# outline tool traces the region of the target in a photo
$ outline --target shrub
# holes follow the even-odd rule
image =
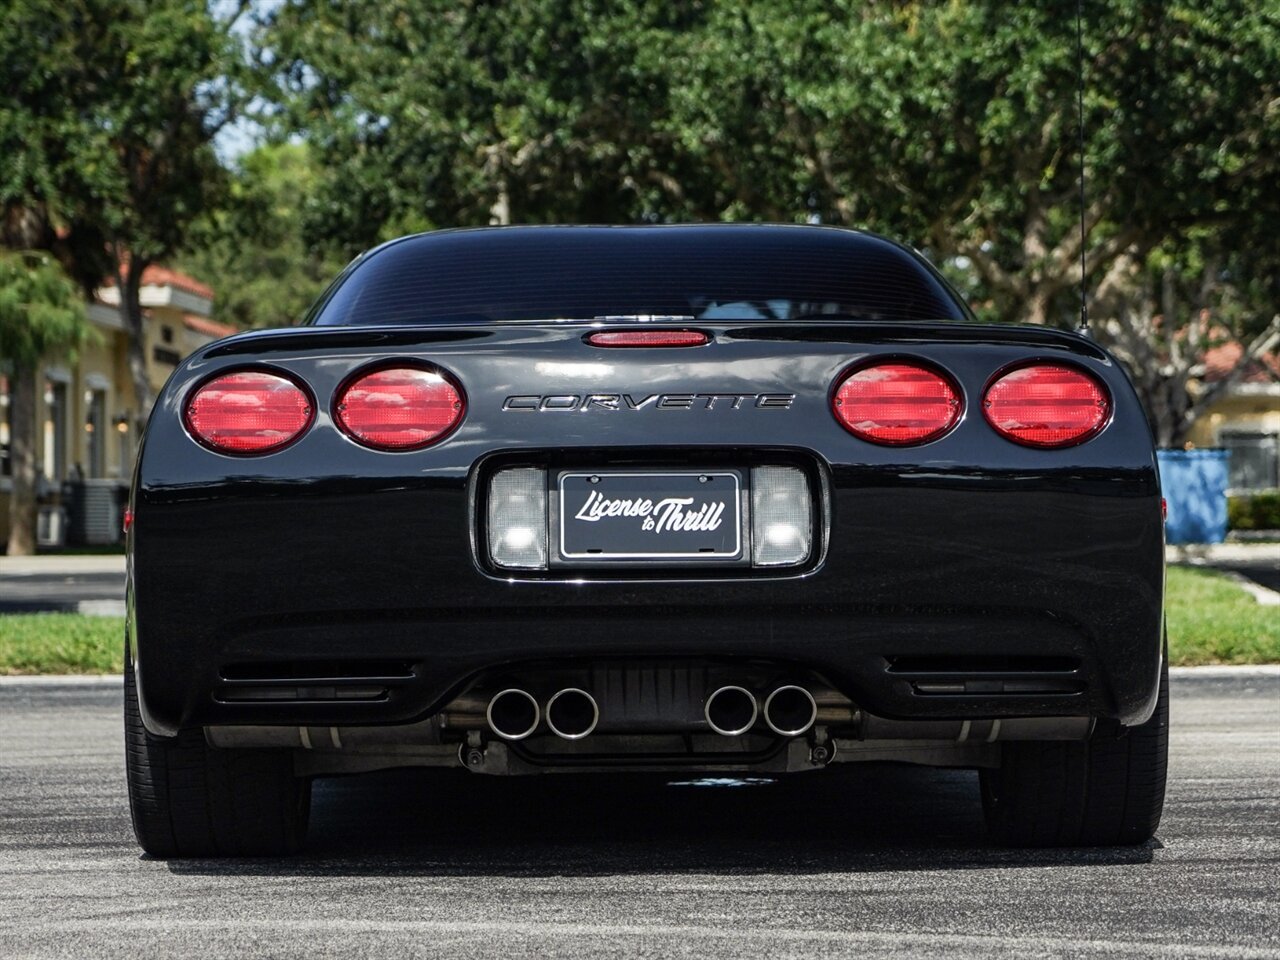
[[[1231,530],[1280,530],[1280,490],[1257,493],[1235,495],[1228,498],[1228,525]]]

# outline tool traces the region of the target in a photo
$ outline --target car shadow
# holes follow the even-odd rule
[[[1138,847],[1054,850],[1008,850],[993,845],[985,835],[975,773],[886,764],[860,764],[780,778],[618,775],[487,777],[460,771],[409,769],[316,782],[306,854],[275,860],[173,860],[166,865],[177,874],[442,876],[566,876],[712,873],[733,875],[834,873],[1058,866],[1130,865],[1150,862],[1159,842]]]

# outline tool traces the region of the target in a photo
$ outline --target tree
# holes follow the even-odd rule
[[[11,363],[10,450],[12,486],[9,508],[10,530],[6,552],[11,556],[34,554],[36,544],[36,430],[39,362],[53,355],[76,350],[89,336],[84,307],[77,288],[53,258],[45,253],[0,254],[0,356]]]
[[[1179,242],[1167,242],[1142,261],[1126,252],[1116,260],[1099,286],[1096,336],[1125,365],[1145,406],[1158,447],[1180,447],[1198,418],[1238,381],[1258,358],[1280,347],[1280,248],[1239,248],[1218,230],[1193,231]],[[1230,342],[1239,343],[1242,348],[1232,368],[1213,382],[1206,382],[1206,357],[1210,350]]]
[[[0,111],[0,141],[7,163],[0,181],[0,202],[7,245],[51,249],[86,290],[94,289],[109,275],[120,288],[120,312],[129,336],[129,367],[142,418],[154,399],[146,368],[139,289],[145,267],[182,249],[190,223],[219,199],[225,181],[210,141],[233,116],[242,98],[239,47],[230,29],[237,15],[220,19],[203,0],[13,0],[0,23],[0,84],[14,94]]]
[[[258,30],[259,61],[277,81],[281,121],[314,146],[326,174],[308,225],[316,242],[328,236],[348,254],[406,228],[511,221],[626,221],[708,219],[817,220],[876,229],[925,249],[959,279],[984,320],[1075,325],[1080,283],[1103,290],[1098,328],[1111,344],[1143,335],[1143,285],[1117,282],[1133,263],[1144,276],[1170,257],[1191,263],[1186,237],[1198,233],[1222,251],[1273,247],[1280,193],[1280,8],[1247,0],[1087,0],[1084,8],[1085,166],[1089,181],[1084,230],[1087,275],[1081,277],[1078,179],[1076,5],[970,1],[940,4],[895,0],[723,0],[717,3],[603,5],[586,0],[530,0],[508,4],[422,3],[403,8],[365,0],[344,5],[294,0],[270,7]],[[1182,414],[1154,411],[1153,420],[1183,423],[1199,409],[1186,390],[1200,357],[1166,351],[1148,402],[1179,392]],[[1227,286],[1265,326],[1275,308],[1246,283]]]
[[[219,295],[214,305],[214,319],[241,327],[267,327],[294,324],[342,266],[342,260],[327,247],[309,247],[304,238],[304,218],[312,202],[319,173],[306,143],[286,143],[260,146],[238,159],[224,203],[194,225],[188,251],[179,265],[212,285]]]

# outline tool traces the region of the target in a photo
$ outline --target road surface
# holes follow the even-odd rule
[[[173,957],[717,957],[1273,957],[1280,956],[1280,671],[1210,671],[1174,676],[1171,779],[1165,819],[1156,842],[1144,848],[1085,851],[1004,851],[986,843],[973,774],[890,767],[851,767],[784,780],[715,785],[626,778],[491,779],[463,772],[394,772],[317,784],[309,853],[279,862],[156,861],[140,856],[130,834],[123,784],[119,685],[0,684],[0,957]]]

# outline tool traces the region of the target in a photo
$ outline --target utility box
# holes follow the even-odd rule
[[[88,479],[67,484],[68,543],[75,545],[109,545],[117,543],[122,539],[118,489],[120,485],[117,481],[108,479]]]
[[[37,543],[39,547],[54,548],[61,548],[66,544],[67,524],[67,512],[62,506],[40,506],[38,510],[37,525]]]
[[[1214,448],[1187,450],[1157,450],[1162,492],[1167,504],[1166,540],[1170,545],[1224,542],[1227,530],[1227,490],[1229,450]]]

